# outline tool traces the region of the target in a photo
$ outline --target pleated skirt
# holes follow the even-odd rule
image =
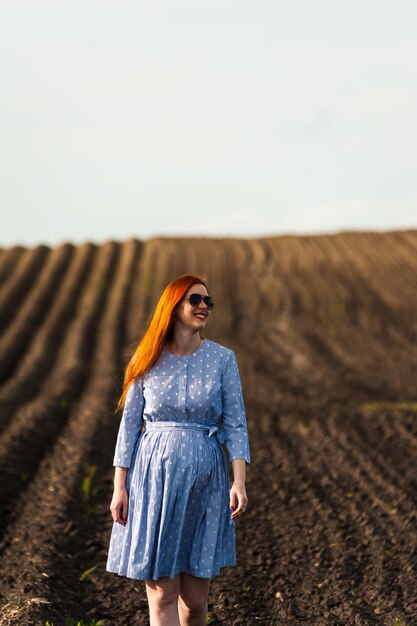
[[[143,580],[150,579],[156,580],[163,576],[172,578],[182,571],[197,577],[210,578],[219,573],[221,567],[236,566],[235,537],[235,522],[231,519],[230,498],[230,483],[226,456],[217,438],[202,431],[177,429],[166,431],[145,431],[139,437],[126,478],[126,487],[128,494],[128,513],[126,526],[113,522],[109,546],[106,570],[126,577]]]

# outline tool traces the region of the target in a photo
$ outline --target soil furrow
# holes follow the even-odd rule
[[[15,267],[17,266],[18,262],[22,255],[26,251],[24,247],[20,245],[16,245],[16,246],[1,250],[0,259],[0,293],[7,281],[11,276]]]
[[[24,253],[19,256],[14,270],[0,292],[0,325],[1,333],[3,334],[8,324],[13,320],[18,308],[22,303],[24,298],[28,296],[37,276],[50,253],[50,247],[41,245],[30,249],[26,249]]]
[[[20,307],[12,322],[8,326],[7,330],[0,338],[0,383],[12,376],[18,362],[25,350],[30,351],[34,334],[41,323],[42,317],[46,315],[51,302],[59,288],[70,263],[74,250],[74,246],[69,244],[64,245],[53,249],[38,275],[28,296]]]
[[[387,528],[385,519],[379,515],[378,510],[367,507],[368,499],[358,492],[351,472],[340,473],[339,468],[344,467],[344,459],[341,454],[347,459],[346,451],[334,445],[335,441],[325,436],[331,442],[323,450],[322,459],[332,458],[332,463],[322,462],[322,475],[330,477],[339,505],[339,516],[344,517],[343,511],[349,511],[349,515],[356,520],[356,533],[352,535],[357,544],[356,556],[352,558],[352,566],[365,549],[371,555],[371,559],[365,564],[362,572],[362,563],[359,568],[362,576],[357,587],[353,590],[356,604],[366,608],[367,613],[373,614],[376,625],[381,623],[381,617],[384,611],[388,621],[393,593],[389,594],[385,584],[387,578],[395,578],[399,576],[401,567],[398,562],[391,560],[391,555],[400,550],[403,564],[409,559],[401,539],[401,535]],[[314,441],[319,441],[326,433],[326,429],[322,430],[322,425],[315,423]],[[406,606],[397,595],[397,607],[406,612]]]
[[[66,625],[65,618],[104,619],[103,626],[147,625],[148,608],[144,583],[104,571],[112,523],[109,507],[113,488],[112,458],[120,418],[114,414],[125,367],[166,284],[181,273],[203,272],[217,304],[204,335],[235,350],[243,385],[252,461],[246,469],[249,510],[236,526],[238,564],[212,580],[209,601],[211,625],[362,626],[410,626],[417,623],[417,553],[415,453],[417,446],[415,379],[417,372],[417,231],[387,233],[346,232],[333,235],[264,237],[253,240],[200,237],[156,237],[150,240],[75,247],[70,264],[63,263],[60,284],[52,258],[59,253],[45,248],[1,250],[0,259],[1,300],[6,304],[2,342],[15,357],[14,371],[0,392],[0,451],[1,505],[0,584],[3,626]],[[41,284],[36,276],[49,273],[59,287],[49,299],[50,287]],[[10,338],[17,327],[20,346],[13,354]]]
[[[94,332],[98,320],[103,313],[102,309],[108,290],[118,249],[115,244],[109,243],[102,246],[93,271],[85,288],[84,294],[79,304],[79,314],[74,320],[67,334],[57,359],[58,365],[44,382],[39,394],[27,404],[23,404],[14,414],[7,428],[0,436],[0,478],[5,486],[0,495],[0,504],[3,514],[0,520],[0,536],[15,513],[14,503],[30,477],[67,421],[71,404],[79,398],[90,371],[89,364],[95,341]]]
[[[339,480],[335,480],[333,475],[328,473],[323,457],[327,457],[327,452],[319,445],[310,446],[308,442],[310,435],[308,430],[302,430],[302,438],[294,441],[294,434],[281,431],[280,440],[285,443],[292,466],[290,473],[292,484],[287,488],[292,497],[287,504],[294,509],[293,514],[305,540],[312,541],[317,553],[308,566],[303,558],[299,564],[288,563],[288,570],[298,567],[298,579],[292,580],[294,591],[294,617],[302,615],[307,621],[310,611],[309,601],[313,593],[317,596],[314,604],[319,606],[324,615],[323,624],[342,618],[347,620],[355,615],[351,604],[364,601],[362,586],[364,573],[373,560],[371,551],[361,540],[361,527],[354,507],[343,505],[344,496]],[[308,572],[311,588],[309,593],[303,593],[304,605],[298,601],[297,591]],[[300,546],[300,537],[295,535],[294,544],[289,546],[291,553],[298,553]],[[324,540],[317,542],[316,537],[319,528]],[[299,496],[300,491],[305,499],[304,507],[300,504]],[[367,624],[376,624],[375,618],[363,622]],[[314,442],[320,444],[320,439]]]
[[[416,492],[414,482],[416,474],[412,467],[413,454],[409,447],[401,445],[401,437],[398,437],[398,429],[392,424],[387,423],[384,414],[376,416],[373,420],[373,432],[369,433],[371,419],[365,419],[361,416],[354,416],[353,425],[349,430],[349,443],[360,455],[367,470],[374,474],[377,481],[381,481],[387,492],[391,492],[395,500],[400,502],[413,520],[416,528],[415,496]],[[338,426],[339,432],[342,426]]]
[[[403,299],[404,290],[409,292],[409,287],[408,283],[404,284],[400,272],[392,272],[392,269],[387,262],[386,253],[388,246],[393,245],[391,238],[388,232],[383,244],[381,239],[376,246],[376,240],[368,235],[365,243],[356,237],[350,236],[347,241],[351,246],[356,257],[360,273],[364,278],[371,285],[378,296],[390,309],[395,310],[399,301]]]
[[[75,558],[64,563],[56,559],[56,552],[68,550],[68,535],[65,530],[70,520],[75,528],[77,521],[90,525],[94,519],[94,510],[89,505],[85,484],[86,477],[92,476],[88,460],[89,451],[95,448],[95,438],[106,419],[106,412],[111,410],[113,395],[112,382],[121,341],[122,318],[129,281],[129,275],[135,256],[135,245],[124,247],[114,270],[116,275],[106,290],[106,298],[101,302],[103,315],[97,326],[97,334],[94,351],[92,355],[87,385],[82,396],[71,410],[68,422],[62,432],[51,447],[50,453],[43,460],[21,504],[20,514],[5,537],[7,547],[2,556],[2,563],[19,562],[31,543],[36,554],[36,574],[27,582],[24,572],[17,572],[2,590],[3,598],[7,594],[10,604],[9,612],[19,607],[13,606],[13,598],[17,588],[30,596],[43,597],[46,602],[52,602],[56,590],[65,595],[68,605],[78,611],[85,597],[86,586],[78,577],[84,570],[77,571],[77,565],[85,569],[84,564]],[[22,626],[37,623],[41,618],[38,606],[28,603],[19,615],[19,622]],[[44,509],[54,510],[57,523],[54,527],[48,527],[45,522]],[[51,607],[50,621],[56,620],[59,624],[63,617]],[[57,575],[61,570],[61,575],[68,570],[69,563],[72,576],[60,576],[57,590]],[[31,519],[31,536],[27,538],[27,522]],[[78,509],[77,519],[69,515],[70,508],[72,513]],[[87,557],[81,553],[77,557],[82,561]]]
[[[140,270],[136,278],[135,293],[135,307],[129,325],[129,342],[133,344],[145,332],[146,319],[155,303],[155,295],[159,281],[159,273],[158,271],[161,253],[159,239],[152,239],[143,243],[143,248],[140,260]]]
[[[76,313],[78,303],[83,291],[97,248],[89,243],[77,247],[70,265],[62,281],[61,287],[53,300],[46,316],[32,341],[30,348],[22,357],[14,374],[2,387],[0,391],[0,423],[4,426],[5,416],[11,416],[16,409],[22,402],[22,389],[24,389],[24,397],[25,403],[36,394],[53,366],[59,353],[59,347],[64,339],[70,323]]]
[[[404,440],[402,447],[406,449],[410,452],[409,447],[411,446],[417,452],[417,436],[411,432],[405,425],[397,422],[397,416],[394,415],[391,419],[392,423],[390,426],[393,435],[392,438],[392,445],[398,445],[398,441]],[[404,471],[406,472],[410,469],[405,461],[404,464]],[[404,456],[399,458],[404,460]]]
[[[376,509],[384,513],[386,529],[390,524],[401,533],[405,533],[410,537],[417,538],[415,522],[415,512],[414,503],[410,501],[406,494],[383,476],[368,459],[366,451],[361,451],[359,441],[352,431],[348,435],[336,428],[332,420],[323,425],[329,437],[335,440],[338,448],[344,451],[349,462],[350,471],[358,487],[374,504]]]
[[[385,619],[389,620],[393,605],[402,613],[400,617],[404,618],[410,611],[414,611],[415,606],[406,595],[398,592],[398,587],[391,584],[393,580],[407,579],[409,584],[410,579],[415,575],[415,565],[413,558],[416,544],[415,533],[410,531],[404,524],[400,524],[402,532],[397,531],[398,522],[390,518],[396,515],[396,508],[383,512],[386,508],[385,503],[373,494],[372,486],[368,487],[364,481],[356,478],[358,473],[353,469],[347,472],[346,461],[351,459],[351,450],[341,447],[338,440],[337,445],[333,450],[333,458],[341,452],[344,458],[339,458],[337,463],[328,464],[324,471],[334,478],[336,484],[342,485],[345,480],[345,495],[347,500],[356,511],[361,519],[362,532],[361,536],[373,546],[372,566],[364,578],[366,584],[368,602],[372,601],[380,617],[385,610]],[[330,431],[326,428],[326,424],[322,423],[319,428],[328,435]],[[373,499],[377,506],[368,506]],[[344,476],[339,472],[343,466]],[[329,441],[335,441],[329,437]]]
[[[404,255],[405,250],[401,233],[390,233],[390,242],[384,241],[381,236],[375,233],[371,234],[370,239],[375,241],[375,248],[376,246],[375,256],[381,256],[380,251],[382,248],[384,262],[387,270],[392,271],[398,281],[398,289],[402,295],[406,295],[406,299],[411,298],[416,299],[417,273],[416,253],[411,258],[406,254]]]

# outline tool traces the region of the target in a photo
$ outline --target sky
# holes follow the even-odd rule
[[[358,230],[386,231],[417,227],[417,3],[413,0],[209,0],[113,0],[0,0],[0,246],[46,244],[164,236],[254,237],[290,234],[316,234]]]

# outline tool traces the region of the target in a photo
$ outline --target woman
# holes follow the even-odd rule
[[[146,332],[126,368],[123,391],[117,409],[124,407],[117,438],[113,463],[115,467],[114,492],[110,507],[114,521],[110,541],[106,571],[145,581],[151,626],[204,625],[206,621],[210,580],[223,567],[236,565],[235,544],[235,521],[246,511],[248,499],[245,488],[245,463],[251,463],[245,411],[236,357],[232,350],[206,338],[202,333],[214,304],[202,275],[185,274],[168,284],[158,302]],[[225,443],[233,472],[233,483],[230,487],[227,461],[221,443]]]

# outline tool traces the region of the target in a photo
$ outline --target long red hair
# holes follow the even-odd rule
[[[133,355],[125,368],[123,390],[116,408],[116,412],[124,407],[128,389],[132,381],[139,377],[144,376],[149,369],[156,363],[162,352],[166,340],[171,339],[172,335],[175,308],[182,300],[190,287],[195,284],[203,284],[208,289],[205,276],[196,274],[186,274],[178,277],[167,285],[153,311],[148,324],[148,328],[139,343]],[[201,331],[200,336],[204,337]]]

